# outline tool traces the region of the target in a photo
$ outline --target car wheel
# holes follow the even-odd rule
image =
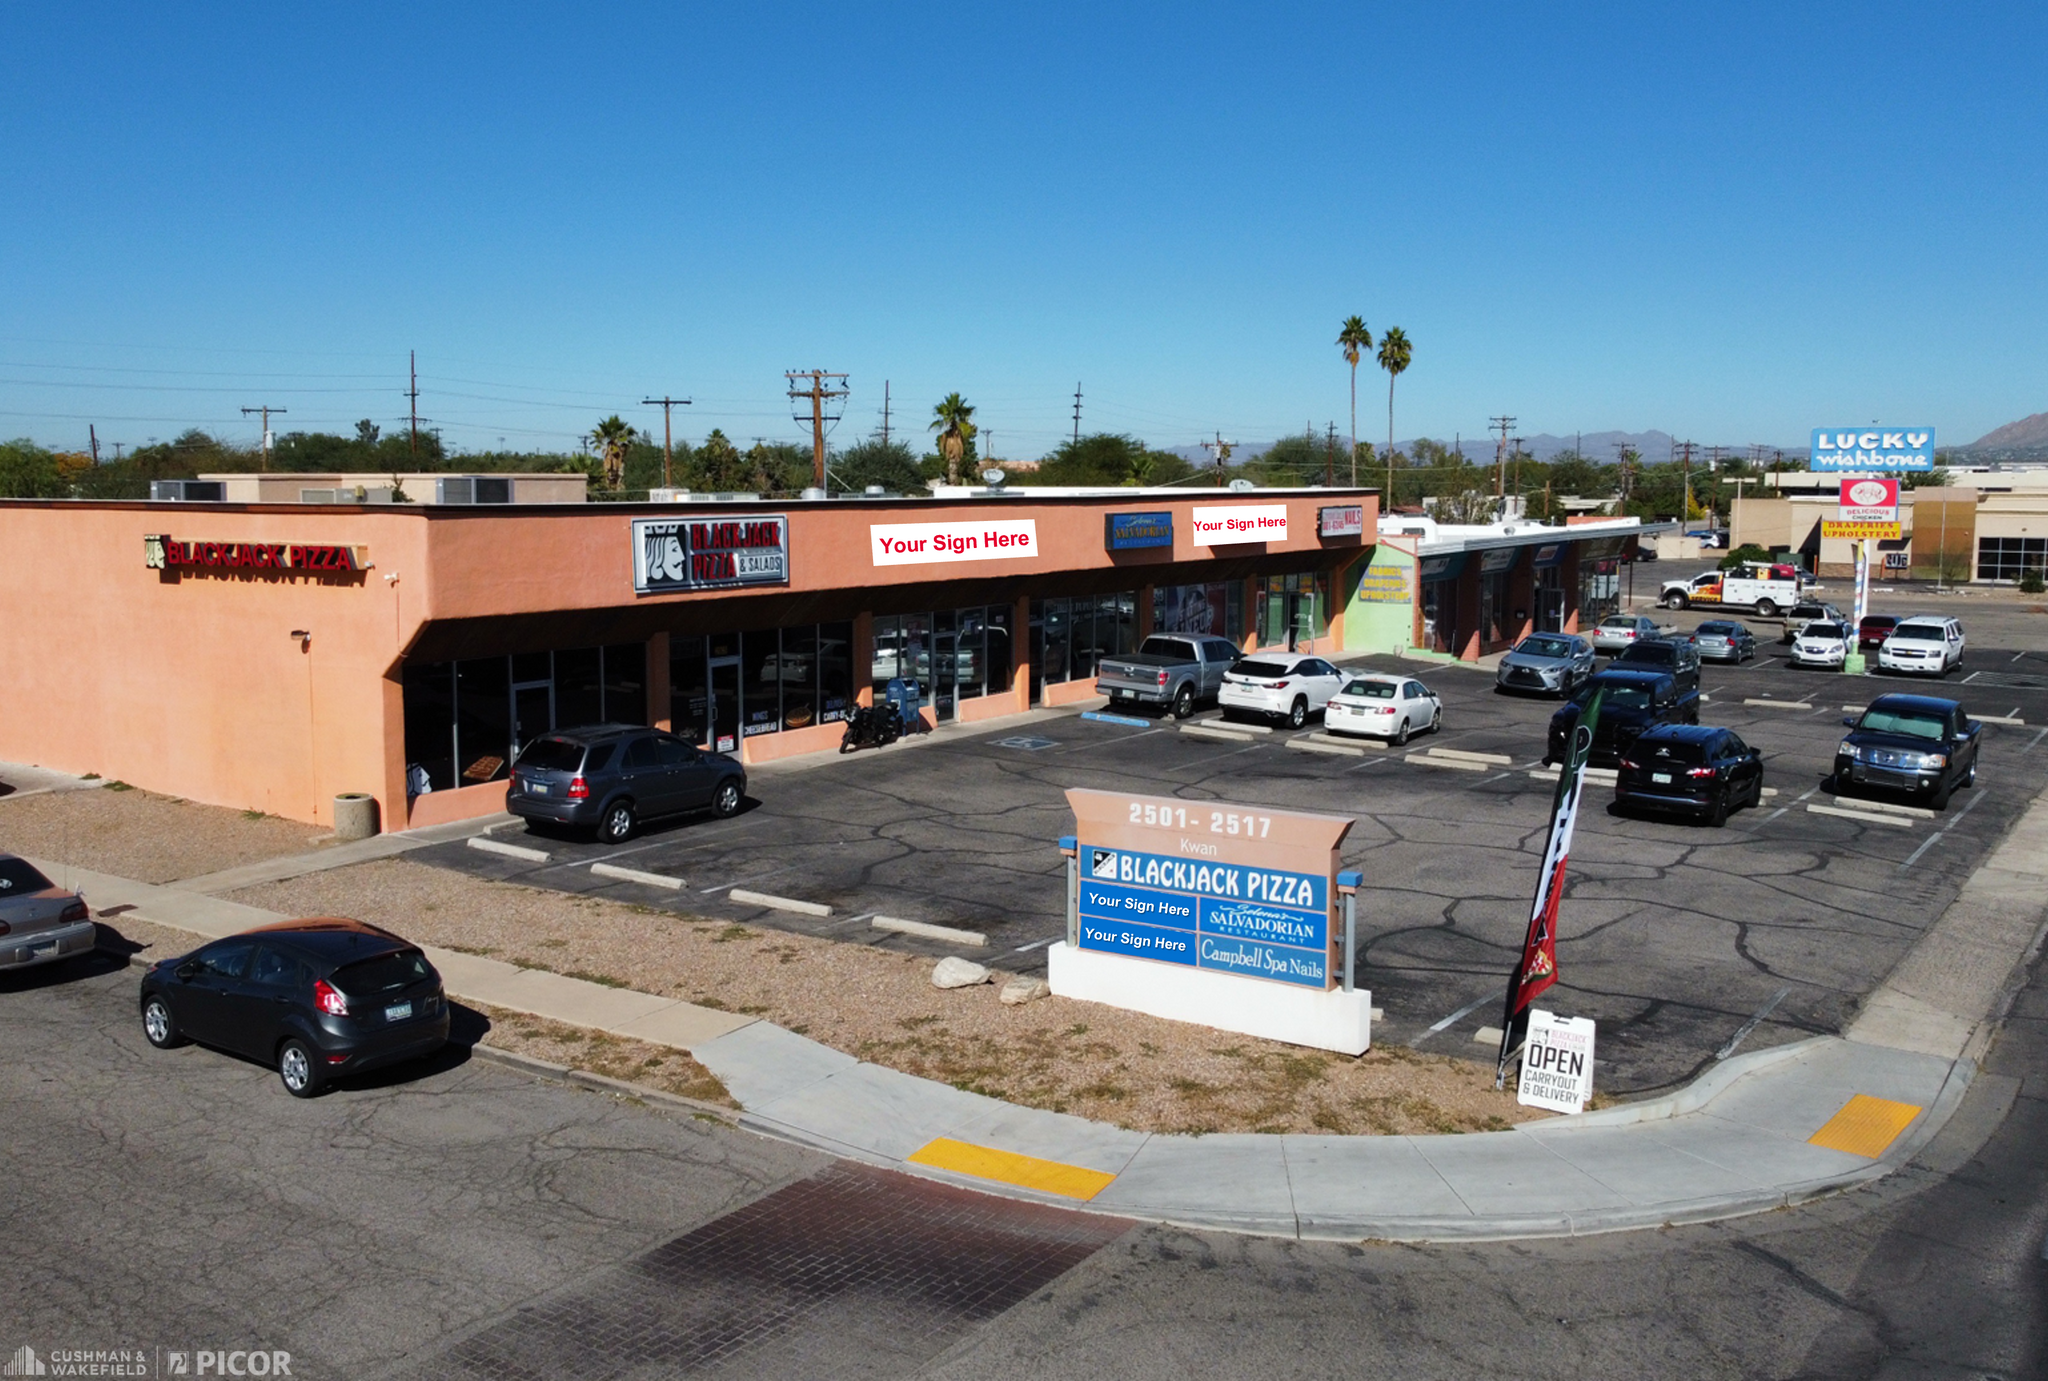
[[[1674,593],[1665,597],[1662,602],[1664,608],[1675,610],[1683,609],[1688,605],[1685,597],[1679,594]]]
[[[1969,768],[1959,785],[1965,788],[1974,787],[1977,775],[1977,763],[1974,758]]]
[[[1409,741],[1410,733],[1409,722],[1404,712],[1399,725],[1391,739],[1391,743],[1396,747],[1403,746]]]
[[[287,1092],[297,1098],[308,1098],[317,1093],[320,1083],[320,1067],[316,1053],[302,1040],[292,1037],[279,1048],[278,1067],[280,1079]]]
[[[1173,700],[1171,708],[1172,717],[1177,720],[1184,720],[1190,717],[1194,707],[1195,697],[1191,686],[1183,685]]]
[[[1308,696],[1296,695],[1293,704],[1287,707],[1287,728],[1298,729],[1308,722]]]
[[[142,1019],[146,1038],[153,1047],[160,1049],[174,1048],[185,1043],[175,1019],[163,997],[153,994],[142,1005]]]
[[[719,818],[729,818],[737,813],[744,799],[744,794],[737,779],[727,778],[718,785],[712,798],[711,807],[712,814]]]
[[[1441,732],[1442,722],[1442,712],[1440,707],[1434,713],[1432,719],[1429,732],[1433,735]]]
[[[1767,598],[1759,601],[1756,607],[1759,615],[1767,619],[1777,617],[1779,610],[1774,600]]]
[[[1725,786],[1716,796],[1707,818],[1707,823],[1714,828],[1721,828],[1725,826],[1729,815],[1730,804]]]
[[[619,801],[607,807],[598,830],[598,836],[601,841],[610,844],[619,844],[631,837],[637,825],[637,818],[631,802]]]

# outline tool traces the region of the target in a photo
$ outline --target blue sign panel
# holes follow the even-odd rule
[[[1079,947],[1317,987],[1328,987],[1329,883],[1325,876],[1084,845],[1077,850],[1082,864],[1078,904]]]
[[[1105,518],[1105,548],[1112,551],[1157,548],[1171,548],[1173,544],[1173,514],[1169,511],[1109,514]]]
[[[1887,471],[1928,472],[1935,467],[1933,428],[1900,429],[1878,428],[1818,428],[1813,430],[1809,466],[1811,471]]]

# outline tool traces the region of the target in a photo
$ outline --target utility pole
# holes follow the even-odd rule
[[[881,439],[883,447],[887,449],[890,439],[890,414],[891,410],[890,381],[885,379],[885,399],[882,414]]]
[[[833,373],[816,369],[807,371],[786,371],[785,377],[790,382],[789,397],[794,401],[809,401],[814,441],[814,467],[815,487],[825,488],[825,423],[839,421],[836,411],[828,418],[826,404],[847,397],[850,391],[844,386],[849,376],[843,373]],[[797,380],[809,380],[808,387],[798,388]],[[798,422],[805,420],[801,414],[792,414]],[[828,381],[836,381],[839,387],[828,387]]]
[[[1625,515],[1632,492],[1633,465],[1638,456],[1631,446],[1625,442],[1612,443],[1616,451],[1619,470],[1620,510]]]
[[[124,443],[112,443],[116,452],[116,463],[120,462],[122,458],[121,453]]]
[[[418,465],[418,455],[417,438],[419,418],[417,412],[417,402],[419,391],[417,386],[416,351],[409,351],[409,388],[406,395],[409,400],[409,443],[411,460],[415,471]]]
[[[266,404],[252,407],[244,407],[240,410],[245,416],[260,413],[262,418],[262,435],[259,464],[260,468],[267,471],[267,460],[271,443],[271,436],[269,418],[272,413],[283,415],[289,410],[279,407],[274,407]]]
[[[1511,416],[1495,416],[1490,419],[1491,428],[1499,431],[1500,437],[1497,448],[1496,498],[1505,498],[1505,461],[1509,432],[1518,419]]]
[[[672,436],[670,419],[672,407],[678,405],[691,405],[691,399],[676,399],[665,396],[660,398],[643,398],[643,406],[661,405],[664,410],[664,460],[663,477],[664,487],[672,487]]]
[[[1078,446],[1079,428],[1081,420],[1082,400],[1081,384],[1077,381],[1073,414],[1073,441]]]
[[[1234,444],[1222,439],[1218,430],[1214,442],[1202,443],[1203,447],[1211,451],[1215,459],[1216,481],[1219,488],[1227,484],[1227,465]]]
[[[99,445],[96,435],[96,426],[89,423],[89,434],[91,455],[95,466],[99,465],[100,459]]]
[[[1690,464],[1696,448],[1695,443],[1688,440],[1682,443],[1675,443],[1674,447],[1682,461],[1683,491],[1680,519],[1681,526],[1690,519],[1691,498],[1690,483]]]
[[[1326,464],[1325,487],[1334,487],[1335,431],[1334,422],[1330,422],[1326,435]]]

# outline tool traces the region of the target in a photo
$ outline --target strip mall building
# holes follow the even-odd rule
[[[931,722],[977,721],[1092,698],[1095,665],[1155,631],[1204,632],[1254,647],[1395,651],[1426,642],[1421,559],[1382,544],[1372,492],[1321,489],[1240,493],[1132,490],[769,503],[496,505],[3,501],[0,513],[0,759],[104,776],[192,800],[328,823],[337,793],[374,795],[386,830],[472,817],[501,809],[509,763],[523,743],[552,728],[603,721],[657,724],[753,763],[837,748],[843,718],[899,677],[917,681]],[[1449,586],[1440,598],[1494,620],[1451,651],[1476,657],[1536,624],[1537,546],[1520,543],[1498,611]],[[1568,544],[1572,592],[1553,612],[1560,626],[1577,626],[1576,544]]]

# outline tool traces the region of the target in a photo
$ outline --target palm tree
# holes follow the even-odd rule
[[[1387,463],[1387,492],[1384,502],[1390,505],[1393,501],[1394,465],[1393,421],[1394,380],[1410,365],[1412,358],[1412,346],[1401,327],[1389,327],[1382,337],[1376,362],[1389,373],[1389,409]]]
[[[928,429],[940,432],[940,450],[946,461],[948,484],[956,485],[960,482],[959,469],[966,443],[977,433],[971,420],[976,408],[966,402],[960,393],[956,391],[949,394],[934,407],[934,418]]]
[[[622,488],[627,451],[638,438],[638,431],[615,414],[600,422],[586,439],[586,445],[602,457],[606,486],[614,490]]]
[[[1343,322],[1336,342],[1351,370],[1351,439],[1353,452],[1351,482],[1355,486],[1357,482],[1356,463],[1357,436],[1356,407],[1356,371],[1363,352],[1372,349],[1373,342],[1363,318],[1354,314]]]

